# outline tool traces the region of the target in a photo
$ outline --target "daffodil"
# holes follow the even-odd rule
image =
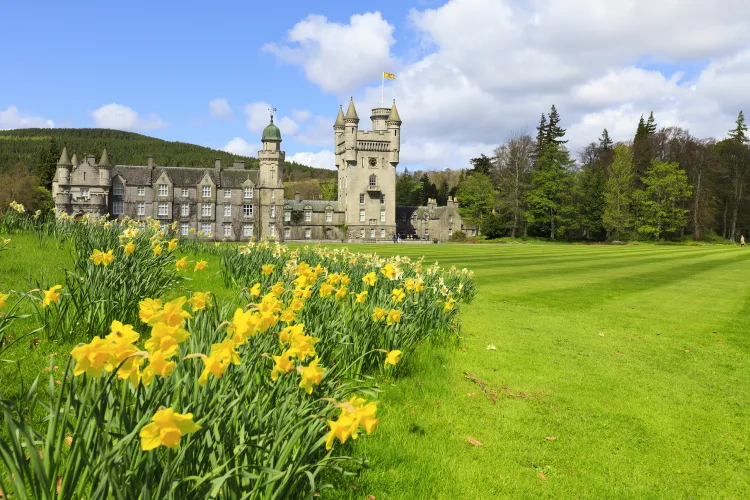
[[[320,297],[325,297],[330,296],[333,292],[334,288],[331,284],[327,283],[323,283],[320,288],[319,293]]]
[[[178,244],[178,240],[176,237],[168,242],[168,252],[171,252],[177,248]]]
[[[262,266],[262,274],[265,275],[269,275],[273,273],[275,265],[271,264],[265,264],[263,265]]]
[[[96,377],[100,375],[106,364],[110,361],[112,345],[111,341],[96,336],[87,344],[83,344],[76,347],[71,351],[71,356],[77,361],[74,371],[74,376],[78,376],[84,373],[92,377]]]
[[[135,244],[131,241],[124,245],[124,247],[123,247],[125,255],[131,255],[135,250]]]
[[[163,249],[160,243],[158,243],[153,246],[153,254],[154,256],[158,256],[162,255],[163,251]]]
[[[395,279],[397,274],[397,272],[393,265],[389,263],[382,268],[380,272],[387,278],[391,280]]]
[[[368,291],[366,290],[355,295],[355,302],[357,303],[364,304],[368,295]]]
[[[235,344],[231,338],[220,343],[214,344],[212,346],[210,355],[203,358],[204,369],[198,381],[199,385],[202,386],[207,382],[209,373],[218,379],[222,377],[229,364],[239,365],[241,362],[239,355],[236,350]]]
[[[388,314],[387,317],[387,325],[391,325],[395,323],[399,323],[401,319],[401,310],[391,309]]]
[[[195,263],[194,272],[201,271],[199,270],[204,270],[207,266],[208,262],[204,260],[201,260]]]
[[[260,283],[256,283],[250,288],[248,290],[250,297],[259,297],[261,293],[261,287]]]
[[[400,360],[401,356],[403,353],[399,350],[393,350],[388,352],[385,359],[384,366],[390,365],[395,366]]]
[[[348,292],[347,287],[345,286],[341,286],[337,291],[335,295],[336,300],[341,300],[347,296]]]
[[[140,432],[141,444],[142,451],[147,451],[156,448],[161,445],[171,448],[178,447],[182,436],[198,431],[202,427],[194,422],[192,413],[183,414],[175,413],[173,409],[168,408],[157,411],[152,418],[152,422],[143,427]]]
[[[307,394],[311,394],[313,389],[313,385],[320,385],[325,369],[318,366],[319,360],[317,357],[312,361],[311,361],[307,367],[298,367],[298,371],[301,376],[299,387],[305,390]]]
[[[377,280],[376,273],[374,272],[368,272],[361,280],[369,286],[374,286],[374,285]]]
[[[204,309],[211,306],[209,296],[211,292],[194,292],[188,302],[191,306],[193,312]]]
[[[99,265],[101,264],[103,260],[104,254],[101,250],[97,249],[95,249],[89,259],[93,261],[94,265]]]
[[[102,254],[102,259],[101,261],[102,265],[106,267],[113,262],[114,262],[115,258],[114,260],[113,250],[109,250],[108,252]]]
[[[292,358],[295,353],[290,350],[285,350],[281,355],[277,356],[271,356],[275,364],[272,370],[271,375],[271,379],[276,382],[280,375],[289,373],[293,369],[294,365]]]
[[[151,319],[153,318],[163,305],[162,301],[159,299],[155,299],[147,298],[139,302],[139,316],[142,322],[148,324]]]
[[[405,293],[404,293],[403,289],[397,288],[392,291],[392,300],[397,303],[399,303],[403,301],[405,297]]]
[[[2,308],[6,306],[6,301],[9,296],[9,294],[1,294],[0,292],[0,308]]]
[[[178,271],[182,271],[186,270],[188,262],[187,261],[187,256],[184,256],[175,262],[175,266]]]
[[[446,312],[453,310],[456,302],[455,298],[451,298],[445,302],[443,311]]]
[[[384,318],[386,315],[386,310],[381,308],[375,307],[372,315],[373,321],[377,322]]]
[[[51,288],[47,290],[43,290],[44,297],[42,303],[42,307],[48,307],[52,302],[56,303],[59,299],[61,294],[56,291],[62,289],[62,285],[56,285],[51,287]]]

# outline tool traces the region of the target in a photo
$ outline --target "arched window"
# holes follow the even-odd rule
[[[372,188],[373,187],[377,186],[377,176],[373,174],[374,175],[370,175],[369,180],[369,184]]]

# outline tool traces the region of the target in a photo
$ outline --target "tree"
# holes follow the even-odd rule
[[[643,210],[638,225],[638,233],[652,236],[658,240],[665,233],[680,231],[688,223],[688,210],[681,207],[682,202],[692,195],[692,187],[688,184],[686,172],[676,162],[668,163],[654,159],[642,181],[647,188],[637,196],[643,200]]]
[[[470,223],[481,226],[483,221],[492,211],[494,203],[494,187],[490,178],[486,175],[477,173],[470,176],[462,183],[458,186],[457,196],[460,201],[459,210],[460,215]]]
[[[748,140],[746,133],[748,128],[745,122],[745,118],[742,110],[740,110],[736,121],[736,125],[735,129],[731,130],[728,135],[729,139],[742,144],[746,144]]]
[[[437,188],[435,184],[431,182],[426,172],[425,172],[420,179],[420,181],[422,192],[422,197],[421,201],[418,205],[426,205],[429,199],[436,199],[438,192]]]
[[[61,151],[58,146],[55,137],[51,137],[42,149],[38,151],[33,165],[32,172],[37,178],[41,186],[51,190],[52,181],[56,171],[58,161],[60,157]]]
[[[535,145],[532,137],[523,132],[513,132],[507,142],[494,150],[495,168],[493,179],[499,191],[498,202],[498,209],[506,218],[511,229],[511,237],[516,237],[522,223],[522,218],[525,207],[523,203],[530,184],[532,160]]]
[[[599,148],[603,151],[608,152],[613,150],[613,142],[610,137],[607,129],[604,127],[601,138],[599,140]]]
[[[566,229],[572,210],[570,199],[573,179],[569,170],[572,163],[567,150],[563,145],[568,141],[562,140],[566,131],[559,126],[560,118],[554,105],[552,105],[546,128],[543,135],[543,148],[535,163],[531,173],[531,187],[525,198],[527,203],[526,216],[527,221],[539,230],[547,233],[551,239],[555,239],[556,235]]]
[[[338,200],[338,184],[335,180],[320,182],[321,194],[324,200]]]
[[[444,178],[438,190],[437,195],[437,201],[438,205],[443,206],[447,205],[447,200],[449,196],[451,196],[450,192],[450,188],[447,181]]]
[[[609,175],[605,187],[605,203],[602,220],[604,228],[616,239],[623,233],[630,229],[632,222],[632,218],[629,207],[631,199],[633,170],[633,153],[626,145],[618,145],[614,151],[614,161],[609,170]]]
[[[13,201],[20,203],[25,207],[28,212],[35,212],[37,209],[45,211],[50,210],[55,207],[51,195],[47,189],[39,185],[38,179],[34,176],[30,174],[23,164],[18,163],[5,173],[0,174],[0,206],[3,210]]]
[[[591,142],[584,150],[582,154],[583,165],[578,175],[577,193],[579,197],[578,203],[579,223],[584,238],[589,239],[600,237],[603,230],[602,220],[605,206],[605,167],[603,161],[603,155],[608,155],[608,151]]]
[[[472,165],[472,170],[469,171],[469,175],[476,173],[486,175],[490,175],[492,164],[492,160],[483,153],[480,157],[471,159],[470,162]]]
[[[633,164],[636,187],[642,187],[640,179],[645,173],[651,164],[651,160],[655,157],[654,144],[654,137],[656,130],[656,124],[653,115],[651,111],[647,122],[644,122],[643,116],[641,116],[637,129],[633,144]]]
[[[547,121],[546,117],[544,113],[542,113],[539,125],[537,127],[537,132],[534,151],[534,159],[538,159],[541,155],[544,149],[546,144],[545,140],[547,127]]]

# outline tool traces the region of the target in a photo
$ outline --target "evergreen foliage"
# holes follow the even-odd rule
[[[630,228],[632,223],[632,217],[629,206],[631,202],[633,170],[633,153],[626,145],[618,145],[615,149],[614,161],[609,171],[609,177],[606,182],[605,193],[605,205],[602,220],[603,225],[607,232],[616,239],[623,233],[627,232]]]
[[[642,180],[646,187],[643,191],[636,193],[636,199],[641,200],[642,214],[638,223],[638,232],[658,240],[666,233],[675,233],[684,228],[688,221],[688,210],[682,208],[682,204],[692,193],[692,188],[688,183],[685,171],[676,163],[663,162],[655,159]]]

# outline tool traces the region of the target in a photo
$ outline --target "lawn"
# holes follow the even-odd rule
[[[426,261],[473,269],[480,292],[472,304],[462,306],[462,341],[452,349],[424,346],[404,362],[405,373],[397,380],[382,380],[378,412],[381,422],[374,435],[355,440],[351,453],[369,458],[371,469],[337,484],[336,491],[323,491],[322,498],[424,498],[653,497],[747,497],[750,492],[749,340],[745,323],[750,319],[750,286],[746,278],[750,252],[734,247],[531,245],[349,245],[352,250],[426,257]],[[69,249],[51,246],[40,250],[29,235],[15,235],[13,244],[27,247],[29,252],[0,252],[0,290],[23,289],[29,272],[56,277],[56,269],[67,263]],[[22,360],[24,378],[28,381],[47,364],[42,354],[59,348],[42,343],[32,350],[24,344],[3,356]],[[208,255],[210,273],[199,274],[185,287],[229,295],[218,276],[219,262]],[[0,381],[7,387],[18,375],[3,363]]]

